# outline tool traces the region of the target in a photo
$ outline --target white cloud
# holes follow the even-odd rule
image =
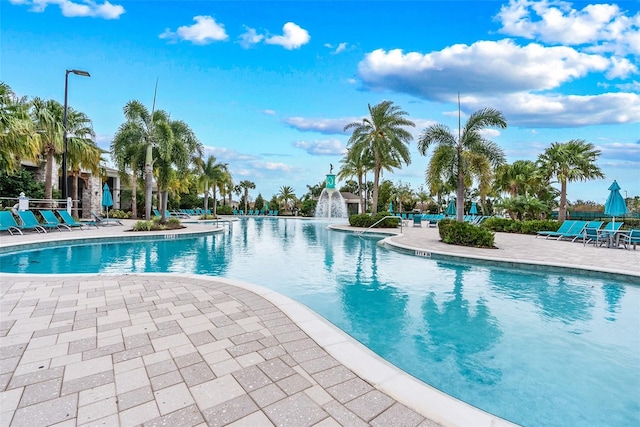
[[[479,41],[471,45],[453,45],[442,50],[424,54],[416,52],[405,53],[398,49],[387,51],[379,49],[367,54],[358,67],[360,76],[365,86],[372,89],[388,89],[416,94],[434,99],[451,101],[450,97],[458,92],[467,94],[490,93],[506,93],[525,90],[545,90],[554,89],[565,83],[585,76],[591,72],[605,72],[612,66],[612,62],[601,55],[581,53],[570,47],[546,47],[534,43],[524,46],[518,46],[510,39],[498,41]]]
[[[405,53],[400,50],[385,51],[380,49],[368,53],[359,65],[359,76],[364,87],[371,90],[402,92],[424,99],[440,102],[456,102],[457,93],[461,93],[464,111],[471,112],[470,107],[481,108],[492,106],[503,111],[510,123],[528,126],[548,127],[627,123],[639,120],[638,93],[606,93],[590,95],[563,95],[558,93],[564,85],[592,75],[601,75],[613,79],[620,79],[639,72],[637,67],[625,58],[609,58],[596,54],[579,52],[573,48],[564,46],[546,47],[535,43],[519,46],[509,39],[498,41],[480,41],[470,45],[453,45],[442,50],[425,54],[414,52]]]
[[[502,24],[501,32],[509,35],[539,40],[548,43],[558,43],[566,45],[592,45],[595,50],[602,51],[615,52],[619,54],[640,54],[640,12],[634,16],[628,16],[616,4],[589,4],[580,10],[572,8],[572,3],[552,0],[510,0],[508,5],[503,6],[496,17]]]
[[[288,22],[283,27],[283,35],[273,36],[269,37],[264,41],[268,44],[280,45],[281,46],[288,50],[296,49],[308,43],[310,39],[309,33],[304,29],[292,22]]]
[[[64,17],[94,17],[106,19],[118,19],[125,11],[124,7],[120,5],[115,5],[107,1],[100,3],[90,0],[83,0],[80,2],[74,2],[70,0],[8,0],[15,5],[20,5],[31,6],[29,10],[38,13],[44,12],[49,5],[57,5],[60,9]]]
[[[293,146],[304,150],[311,155],[337,155],[341,156],[345,154],[347,150],[343,143],[336,139],[327,139],[329,140],[311,141],[299,141],[292,143]]]
[[[181,26],[174,32],[168,29],[158,36],[162,39],[177,40],[183,40],[191,42],[198,45],[205,45],[217,41],[224,41],[228,39],[224,26],[218,23],[210,16],[204,16],[200,15],[193,18],[196,23],[190,26]]]
[[[246,49],[251,47],[259,43],[263,40],[265,36],[258,34],[254,28],[250,28],[245,26],[246,32],[239,36],[239,43],[242,47]]]
[[[346,125],[352,122],[361,120],[361,118],[343,118],[335,119],[321,118],[289,117],[284,120],[285,123],[292,127],[301,131],[311,131],[326,134],[344,134],[343,130]]]
[[[263,114],[270,115],[276,115],[276,111],[269,109],[265,109],[267,110],[263,110]]]
[[[338,54],[346,50],[348,46],[348,43],[344,42],[342,42],[335,46],[329,43],[325,43],[324,46],[332,50],[331,54]]]
[[[496,97],[486,97],[480,100],[468,99],[462,107],[471,110],[476,110],[490,105],[497,106],[505,115],[509,124],[528,127],[552,128],[557,127],[574,127],[604,124],[616,124],[631,123],[640,121],[640,95],[631,93],[606,93],[598,95],[540,95],[522,92]]]

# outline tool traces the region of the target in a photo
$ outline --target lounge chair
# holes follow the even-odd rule
[[[417,214],[413,216],[413,226],[416,227],[422,227],[422,216],[418,214]]]
[[[124,225],[123,224],[119,219],[113,218],[104,218],[100,215],[93,211],[90,211],[90,212],[94,219],[94,223],[98,226]]]
[[[0,231],[6,231],[12,235],[16,232],[22,235],[22,231],[15,220],[15,218],[11,212],[12,211],[0,211]]]
[[[620,243],[624,245],[625,249],[629,249],[632,245],[634,250],[636,250],[636,246],[640,243],[640,229],[631,229],[624,233],[620,233]]]
[[[87,226],[93,226],[98,228],[98,225],[93,221],[79,222],[74,219],[65,209],[57,211],[61,218],[64,223],[68,226],[72,228],[78,228],[82,229],[82,227]]]
[[[39,210],[40,213],[44,219],[44,223],[40,223],[49,227],[54,227],[61,231],[64,229],[71,232],[71,227],[59,221],[54,212],[50,210]]]
[[[46,233],[47,229],[56,228],[56,227],[45,224],[41,224],[37,219],[32,211],[18,211],[18,215],[22,223],[21,228],[24,229],[36,230],[39,233]]]
[[[578,238],[583,236],[585,227],[586,228],[588,221],[576,220],[571,228],[567,232],[563,233],[558,236],[557,240],[569,239],[573,242]]]
[[[576,222],[571,220],[567,220],[562,222],[558,230],[554,231],[550,230],[542,230],[537,232],[536,237],[541,236],[545,236],[545,239],[548,239],[550,237],[557,237],[562,234],[568,232],[574,224]]]

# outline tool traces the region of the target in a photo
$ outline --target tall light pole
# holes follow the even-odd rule
[[[88,77],[91,75],[86,71],[73,69],[71,70],[66,70],[65,75],[64,105],[63,120],[63,147],[62,170],[63,181],[62,194],[62,198],[66,200],[68,196],[68,188],[67,165],[68,146],[67,139],[67,131],[68,89],[68,78],[69,74],[73,74]]]

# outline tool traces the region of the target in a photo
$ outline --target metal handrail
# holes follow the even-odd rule
[[[381,222],[389,218],[396,218],[399,220],[399,224],[402,232],[402,219],[403,218],[391,215],[390,216],[386,216],[377,221],[366,229],[355,233],[356,235],[361,236],[372,228],[374,227]]]

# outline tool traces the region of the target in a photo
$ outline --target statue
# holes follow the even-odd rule
[[[330,162],[330,174],[334,173],[333,172],[333,166]]]

